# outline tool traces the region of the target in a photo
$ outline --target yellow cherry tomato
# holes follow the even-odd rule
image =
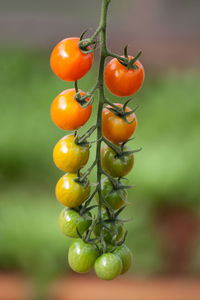
[[[58,142],[54,148],[53,153],[53,157],[55,165],[60,169],[68,173],[75,173],[80,169],[85,166],[89,158],[89,146],[87,145],[77,145],[74,140],[75,140],[74,134],[71,134],[64,137],[60,140]]]
[[[90,186],[88,181],[84,186],[74,180],[76,177],[77,179],[77,174],[73,173],[68,173],[66,174],[60,178],[56,186],[56,196],[59,202],[65,206],[72,208],[79,206],[87,199],[90,193]]]

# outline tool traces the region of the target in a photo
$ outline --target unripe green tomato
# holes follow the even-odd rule
[[[119,256],[122,262],[122,269],[121,274],[123,274],[127,272],[130,268],[132,263],[132,253],[130,249],[124,244],[121,244],[123,245],[117,247],[117,248],[113,253]]]
[[[106,144],[101,150],[101,163],[103,170],[113,177],[120,178],[125,176],[132,170],[134,163],[134,158],[133,154],[129,154],[122,157],[118,157],[114,151],[109,147]],[[128,146],[124,146],[124,152],[132,150]]]
[[[106,222],[106,226],[112,231],[112,233],[109,231],[104,227],[103,229],[104,239],[106,243],[111,244],[115,242],[111,240],[113,239],[113,238],[117,233],[116,237],[116,241],[119,241],[121,238],[124,232],[123,225],[122,223],[116,222],[117,232],[115,232],[115,227],[113,223]],[[94,232],[95,236],[100,236],[100,227],[99,223],[97,223],[94,229]],[[103,218],[104,220],[108,219],[108,217],[107,213],[105,213],[103,214]],[[120,217],[118,217],[118,220],[120,220]]]
[[[96,260],[99,255],[99,251],[96,246],[88,243],[86,243],[80,239],[75,239],[71,244],[69,248],[68,257],[68,261],[71,268],[73,270],[76,272],[81,273],[89,272],[92,268]]]
[[[78,237],[77,230],[78,228],[79,233],[82,235],[90,226],[92,222],[93,221],[87,218],[91,218],[91,214],[89,213],[83,216],[80,216],[79,213],[71,209],[65,208],[61,211],[61,212],[59,216],[58,221],[60,228],[63,234],[69,237],[76,238]]]
[[[120,257],[112,253],[106,253],[102,255],[95,261],[95,269],[96,275],[100,278],[104,280],[111,280],[115,278],[120,275],[122,268],[122,263]]]
[[[116,210],[123,206],[125,203],[125,202],[117,191],[118,190],[114,189],[113,185],[106,176],[101,182],[102,194],[103,197],[106,201],[111,207],[114,210]],[[121,188],[121,193],[122,193],[124,198],[127,199],[127,195],[128,195],[126,190],[122,190]]]

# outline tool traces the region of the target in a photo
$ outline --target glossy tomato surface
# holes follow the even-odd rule
[[[101,164],[104,171],[111,175],[111,176],[120,178],[125,176],[132,170],[134,163],[134,158],[133,154],[129,154],[122,157],[117,157],[115,152],[109,147],[106,144],[101,150]],[[129,149],[126,145],[124,148],[124,151],[130,151],[130,147]]]
[[[120,275],[122,268],[122,263],[120,257],[112,253],[106,253],[102,255],[95,261],[95,269],[96,275],[100,278],[104,280],[111,280],[115,278]]]
[[[135,64],[136,66],[137,64],[138,69],[128,69],[123,65],[115,58],[113,58],[107,65],[105,69],[104,78],[107,87],[111,93],[115,95],[120,97],[129,96],[135,94],[141,87],[143,83],[144,79],[144,69],[142,65],[139,61],[138,59]],[[134,57],[129,56],[129,60],[133,58]]]
[[[69,248],[68,257],[68,261],[70,266],[75,272],[82,273],[89,272],[92,268],[93,267],[96,260],[99,255],[99,252],[96,246],[88,243],[83,242],[81,239],[75,239],[71,244]]]
[[[121,274],[123,274],[127,272],[130,268],[132,263],[132,253],[130,249],[124,244],[121,244],[123,245],[117,247],[117,248],[113,253],[118,255],[120,258],[122,262],[122,269]]]
[[[132,136],[136,129],[137,124],[137,120],[134,112],[131,115],[127,116],[127,120],[130,124],[127,123],[121,118],[109,110],[110,106],[108,106],[103,109],[102,116],[102,131],[105,138],[116,144],[119,143],[123,142],[127,140]],[[121,108],[123,107],[123,105],[118,103],[113,103],[117,106]],[[130,107],[126,107],[126,112],[127,112],[131,111]]]
[[[75,138],[74,134],[71,134],[64,137],[60,140],[58,142],[54,148],[53,153],[53,157],[55,165],[60,169],[66,172],[73,173],[75,173],[80,169],[85,166],[89,158],[89,146],[87,145],[80,146],[75,143]]]
[[[67,38],[61,41],[56,45],[51,54],[50,63],[51,67],[53,71],[57,76],[63,80],[68,81],[74,81],[78,80],[84,76],[90,69],[92,65],[93,59],[93,53],[84,54],[79,48],[78,44],[80,40],[78,37],[70,37],[72,38]]]
[[[102,191],[102,195],[106,201],[112,208],[114,210],[116,210],[125,205],[125,201],[122,199],[127,199],[127,191],[125,190],[120,190],[120,191],[123,196],[123,198],[122,198],[118,192],[114,187],[107,177],[106,177],[102,179],[101,184]]]
[[[56,187],[56,196],[59,202],[65,206],[72,208],[79,206],[87,199],[90,193],[90,187],[89,183],[84,187],[79,183],[75,182],[74,179],[77,178],[77,174],[71,173],[67,173],[58,180]]]
[[[80,216],[78,212],[71,209],[65,208],[61,211],[61,212],[59,216],[58,222],[61,230],[63,234],[69,237],[74,238],[78,238],[77,229],[80,234],[82,234],[88,229],[92,222],[91,219],[91,214],[89,213],[83,216]]]
[[[92,105],[87,106],[89,107],[83,108],[74,98],[74,97],[76,93],[75,89],[68,89],[59,94],[54,100],[51,106],[51,117],[54,123],[60,128],[64,130],[69,130],[67,131],[75,130],[79,128],[85,124],[89,119],[92,112]],[[84,92],[79,90],[79,91],[82,97],[86,94]],[[85,100],[89,102],[89,99]]]

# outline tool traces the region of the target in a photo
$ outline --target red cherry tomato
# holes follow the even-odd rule
[[[107,65],[105,69],[104,78],[107,87],[111,93],[117,96],[123,97],[124,96],[129,96],[135,94],[141,87],[143,83],[144,79],[144,69],[141,63],[137,60],[134,64],[138,66],[138,69],[128,69],[123,65],[115,58],[114,57]],[[130,60],[134,57],[129,57]]]
[[[68,89],[59,94],[54,100],[51,107],[51,117],[54,123],[60,128],[64,130],[75,130],[79,128],[85,124],[88,120],[89,119],[92,112],[92,105],[87,106],[89,107],[83,108],[74,98],[74,97],[76,93],[75,89]],[[81,96],[85,95],[85,93],[84,92],[79,90],[81,92]],[[87,102],[90,99],[86,99]]]
[[[84,76],[90,69],[92,65],[93,59],[93,53],[83,53],[80,49],[78,45],[80,39],[77,37],[73,37],[62,40],[58,43],[53,50],[51,55],[50,62],[51,67],[53,71],[57,76],[63,80],[68,81],[74,81],[78,80]]]
[[[127,121],[131,123],[129,124],[128,124],[121,118],[112,112],[108,109],[111,106],[108,106],[103,109],[102,116],[102,128],[103,134],[107,139],[116,144],[119,143],[123,142],[127,140],[132,136],[136,129],[137,125],[137,120],[135,114],[136,113],[133,113],[127,117]],[[122,104],[115,103],[115,105],[122,108]],[[130,107],[126,107],[126,112],[127,112],[131,111]]]

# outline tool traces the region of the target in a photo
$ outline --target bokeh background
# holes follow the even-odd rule
[[[143,151],[135,155],[135,167],[130,177],[130,183],[138,186],[129,195],[130,206],[124,217],[133,217],[133,221],[127,225],[129,232],[127,243],[134,253],[134,262],[128,278],[150,278],[154,277],[183,278],[199,277],[200,271],[200,249],[199,226],[200,203],[199,194],[200,166],[199,162],[200,128],[200,22],[199,14],[200,6],[199,0],[147,0],[113,0],[110,6],[108,25],[108,46],[115,52],[121,53],[124,46],[129,43],[129,54],[135,55],[139,49],[143,49],[142,62],[146,71],[146,79],[143,88],[135,97],[135,104],[140,104],[137,112],[138,124],[135,140],[129,144],[133,149],[142,145]],[[49,61],[50,52],[55,44],[62,39],[69,36],[79,36],[87,27],[92,34],[98,24],[101,0],[59,0],[55,1],[51,0],[14,0],[4,1],[0,0],[0,172],[0,268],[1,274],[17,272],[40,285],[65,276],[71,280],[73,276],[67,265],[67,249],[70,241],[60,233],[57,223],[57,217],[61,208],[54,195],[55,184],[62,174],[54,165],[52,159],[52,151],[55,144],[65,133],[55,127],[50,118],[50,105],[57,94],[72,85],[59,80],[50,70]],[[98,65],[96,62],[92,70],[78,83],[83,90],[89,89],[94,82]],[[82,131],[95,122],[96,115],[96,101],[91,119]],[[91,150],[91,161],[94,157],[94,149]],[[92,279],[83,278],[89,285]],[[91,174],[91,180],[95,181],[95,174]],[[117,101],[107,92],[110,99]]]

